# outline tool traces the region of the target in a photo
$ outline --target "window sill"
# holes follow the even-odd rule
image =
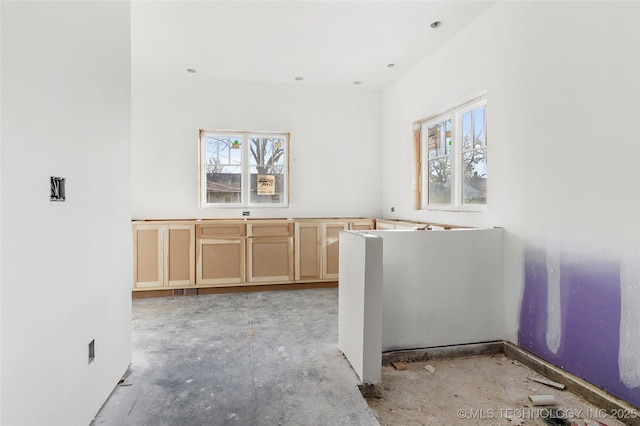
[[[235,204],[231,205],[227,204],[208,204],[204,205],[200,205],[200,209],[235,209],[239,210],[258,209],[265,209],[270,208],[279,209],[290,208],[290,206],[288,205],[271,204],[267,205],[245,205]]]
[[[471,213],[487,213],[487,206],[429,206],[429,207],[417,209],[421,211],[446,212]]]

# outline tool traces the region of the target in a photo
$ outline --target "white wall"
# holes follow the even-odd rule
[[[0,194],[0,306],[2,306],[2,254],[2,246],[1,241],[3,241],[2,236],[2,197]],[[0,154],[2,151],[2,103],[1,101],[2,97],[2,72],[0,72]],[[0,312],[0,374],[2,370],[2,316]],[[2,384],[0,378],[0,425],[2,420]],[[2,45],[2,8],[0,5],[0,48]],[[0,188],[2,188],[2,167],[1,154],[0,157]],[[2,56],[0,52],[0,70],[2,70]]]
[[[510,245],[518,246],[524,243],[546,245],[548,239],[558,239],[576,249],[604,253],[615,247],[616,252],[637,246],[640,209],[640,182],[636,172],[639,166],[638,27],[638,2],[501,2],[491,8],[448,43],[388,89],[383,95],[383,200],[385,216],[465,225],[502,226],[507,230]],[[411,203],[412,189],[412,122],[455,105],[458,100],[484,89],[488,90],[489,202],[487,214],[414,211]],[[520,282],[517,271],[510,270],[506,280],[517,290],[509,293],[509,299],[517,305]],[[508,312],[509,332],[513,336],[517,328],[517,312]],[[395,213],[389,213],[389,206],[395,206]]]
[[[545,334],[562,332],[556,364],[570,361],[566,351],[594,352],[569,339],[585,330],[571,330],[568,324],[575,316],[566,300],[586,288],[580,271],[591,270],[598,281],[588,285],[595,305],[582,308],[599,310],[598,300],[613,304],[608,310],[621,310],[620,323],[603,321],[604,329],[593,335],[592,347],[601,337],[623,342],[612,357],[620,350],[620,367],[628,377],[640,377],[640,364],[628,362],[631,349],[640,337],[623,323],[637,317],[640,286],[637,280],[640,263],[640,151],[640,2],[499,2],[383,93],[383,210],[386,217],[479,226],[501,226],[505,228],[505,316],[507,337],[516,342],[518,331],[530,326],[545,341]],[[453,106],[460,100],[483,89],[488,91],[488,211],[484,214],[416,211],[412,210],[412,122]],[[522,307],[534,307],[547,302],[548,317],[535,324],[521,322]],[[525,281],[534,293],[549,280],[546,300],[523,300]],[[546,273],[536,275],[537,263],[524,255],[536,251],[547,254]],[[600,386],[619,383],[617,365],[610,365]],[[616,272],[618,268],[625,281],[623,299]],[[549,352],[559,343],[549,335]],[[571,275],[556,276],[555,265]],[[635,404],[640,400],[624,396]]]
[[[376,216],[380,214],[381,194],[380,151],[381,131],[381,94],[361,90],[355,86],[353,90],[342,90],[304,87],[304,81],[299,87],[258,85],[209,81],[200,75],[184,73],[183,79],[176,80],[137,74],[134,67],[133,79],[132,188],[133,217],[137,219],[174,218],[241,217],[241,209],[200,209],[198,202],[198,129],[266,130],[291,132],[291,208],[269,209],[251,209],[251,217]]]
[[[383,241],[381,237],[365,231],[341,231],[340,236],[339,311],[339,332],[338,347],[344,354],[363,383],[381,383],[382,348],[383,280]]]
[[[382,350],[387,351],[473,343],[504,339],[503,260],[503,229],[484,229],[441,231],[371,231],[382,236],[383,246]]]
[[[2,306],[2,232],[2,197],[0,194],[0,306]],[[2,153],[2,79],[2,72],[0,72],[0,153]],[[0,313],[0,373],[2,373],[2,313]],[[0,378],[0,423],[2,423],[2,381]],[[0,6],[0,49],[2,45],[2,6]],[[2,157],[0,154],[0,188],[2,188]],[[0,52],[0,70],[2,70],[2,55]]]
[[[89,423],[129,365],[131,325],[130,135],[130,26],[128,2],[3,2],[1,6],[2,149],[1,154],[1,279],[2,283],[1,318],[2,362],[1,366],[2,408],[0,423],[8,425],[85,425]],[[49,176],[64,176],[67,180],[67,202],[49,202]],[[93,338],[96,343],[96,359],[88,364],[88,344]]]

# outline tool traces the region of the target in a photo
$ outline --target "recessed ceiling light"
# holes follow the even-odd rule
[[[396,66],[396,64],[394,63],[389,63],[388,65],[387,63],[387,68],[395,68]]]
[[[190,68],[189,68],[185,70],[189,73],[197,73],[197,70]]]
[[[431,28],[435,28],[433,29],[439,28],[442,24],[442,22],[440,21],[434,21],[434,22],[430,24]]]
[[[304,77],[300,76],[296,77],[295,78],[296,81],[300,81],[304,80]]]
[[[354,81],[353,84],[356,85],[361,85],[362,83],[362,81]]]

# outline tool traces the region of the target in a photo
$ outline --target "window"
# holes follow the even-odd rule
[[[414,123],[415,134],[416,182],[417,187],[415,205],[417,209],[446,210],[485,211],[487,202],[487,149],[486,126],[486,97],[482,96],[465,103],[442,114]]]
[[[202,207],[288,207],[288,176],[289,172],[288,151],[289,135],[285,133],[245,132],[225,132],[200,130],[200,202]]]

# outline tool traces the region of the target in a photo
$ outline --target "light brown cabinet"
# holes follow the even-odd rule
[[[322,272],[321,277],[324,279],[338,279],[339,273],[339,232],[348,229],[348,222],[336,221],[334,222],[322,222]]]
[[[375,229],[374,223],[374,219],[359,219],[355,220],[350,220],[349,223],[349,230],[371,230]]]
[[[196,224],[196,285],[225,286],[245,283],[245,261],[246,227],[245,223],[229,222]]]
[[[350,222],[335,220],[296,221],[296,241],[295,245],[296,267],[296,280],[305,281],[324,281],[337,280],[339,275],[339,233],[350,228]],[[364,222],[357,222],[356,226],[366,226]]]
[[[408,221],[404,221],[389,219],[380,219],[376,221],[376,229],[381,230],[404,230],[427,229],[428,224],[418,222]]]
[[[321,279],[322,225],[320,222],[296,222],[295,227],[295,279],[299,281],[317,281]]]
[[[186,223],[167,223],[159,224],[133,223],[134,272],[134,289],[156,289],[166,287],[186,287],[194,285],[194,225]]]
[[[391,230],[395,229],[395,225],[393,222],[386,220],[377,220],[376,223],[376,229],[379,230]]]
[[[134,289],[161,287],[164,285],[163,234],[163,225],[133,225],[134,277]]]
[[[368,230],[374,227],[374,219],[309,219],[218,219],[171,221],[133,221],[134,253],[134,290],[157,290],[193,287],[201,288],[269,284],[304,283],[337,281],[339,274],[339,233],[344,230]]]
[[[258,221],[258,223],[250,223],[246,226],[248,231],[247,266],[248,282],[257,284],[278,282],[283,283],[294,281],[294,264],[293,253],[294,249],[293,238],[294,226],[293,222],[282,221]]]
[[[194,225],[188,224],[170,224],[165,226],[164,233],[165,242],[164,243],[165,251],[164,255],[165,277],[165,281],[168,286],[175,287],[191,286],[195,284],[194,275]]]
[[[404,220],[386,219],[377,219],[375,229],[382,230],[440,230],[463,229],[468,227],[436,223],[428,223]]]

